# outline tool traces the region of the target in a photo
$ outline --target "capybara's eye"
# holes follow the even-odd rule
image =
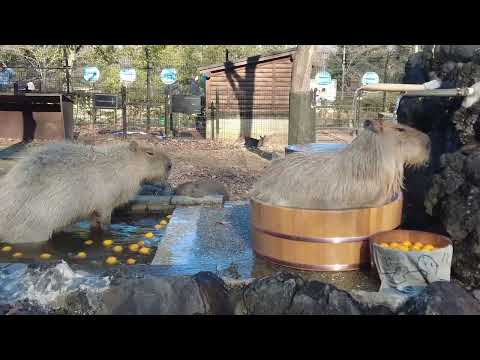
[[[146,154],[150,156],[153,156],[155,154],[151,151],[146,151]]]
[[[396,128],[397,131],[402,132],[406,130],[402,128]]]
[[[168,165],[168,170],[171,170],[172,169],[172,165],[170,162]]]

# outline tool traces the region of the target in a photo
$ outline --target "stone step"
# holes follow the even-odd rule
[[[140,213],[164,211],[172,210],[176,206],[198,206],[219,207],[223,206],[223,195],[215,196],[207,196],[199,198],[196,198],[184,196],[165,196],[143,195],[138,195],[132,200],[131,200],[127,206],[128,211],[138,214]]]
[[[254,255],[251,247],[249,231],[249,209],[248,202],[233,202],[225,204],[225,208],[199,207],[176,207],[170,222],[156,252],[152,265],[176,266],[187,266],[193,271],[212,271],[212,268],[220,274],[228,276],[228,272],[236,272],[238,277],[245,279],[251,278],[254,259]]]

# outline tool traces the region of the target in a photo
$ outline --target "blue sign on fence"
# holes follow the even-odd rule
[[[91,82],[95,82],[99,80],[100,75],[100,71],[95,67],[85,67],[83,72],[83,76],[85,80]]]
[[[366,72],[362,77],[362,85],[374,84],[378,84],[379,82],[379,77],[377,73],[373,72]]]
[[[134,82],[136,79],[136,70],[133,68],[126,68],[120,70],[120,79],[123,81],[130,82]]]
[[[322,72],[318,72],[315,77],[315,82],[319,85],[328,85],[330,84],[332,80],[331,75],[329,72],[325,71],[320,71]]]
[[[175,83],[177,79],[177,73],[175,69],[171,68],[166,68],[168,69],[163,69],[160,75],[161,81],[165,84],[169,85]]]
[[[15,73],[12,69],[8,68],[3,69],[5,70],[0,70],[0,87],[8,87],[10,84],[12,80],[15,75]]]

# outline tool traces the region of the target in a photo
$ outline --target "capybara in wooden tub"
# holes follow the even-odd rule
[[[307,209],[345,209],[379,207],[393,200],[400,192],[403,186],[404,166],[418,166],[428,162],[430,151],[430,139],[426,134],[407,126],[390,121],[374,120],[366,120],[362,131],[346,148],[337,152],[304,154],[295,152],[284,159],[274,161],[255,185],[251,193],[252,199],[273,205]]]

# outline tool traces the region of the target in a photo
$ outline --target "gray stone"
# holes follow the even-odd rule
[[[117,209],[117,211],[125,213],[141,214],[153,212],[166,212],[171,211],[175,208],[171,203],[171,196],[165,196],[161,195],[157,196],[151,195],[138,195],[130,201],[127,205]]]
[[[172,187],[170,184],[152,183],[145,183],[140,190],[138,194],[139,195],[143,195],[164,196],[168,196],[173,195],[174,192]]]
[[[8,304],[0,304],[0,315],[6,315],[11,308],[12,308],[12,306]]]
[[[182,315],[203,314],[207,312],[198,286],[194,279],[190,277],[148,277],[140,279],[122,279],[121,283],[111,287],[105,291],[102,297],[104,306],[100,314],[125,315]]]
[[[480,315],[480,303],[469,293],[457,285],[451,282],[442,282],[431,283],[423,292],[407,301],[405,305],[397,312],[402,315]]]
[[[113,281],[114,285],[102,294],[103,307],[100,313],[118,315],[168,315],[223,314],[233,314],[228,296],[228,292],[222,280],[211,273],[204,272],[192,277],[183,276],[175,277],[169,277],[165,276],[159,277],[147,275],[141,278],[127,277],[117,277],[116,281]]]
[[[394,313],[400,309],[406,302],[410,297],[392,289],[387,289],[377,292],[372,292],[360,290],[352,290],[351,293],[352,297],[368,309],[374,311],[383,307],[387,309],[392,313]]]
[[[229,299],[229,295],[226,284],[221,279],[211,272],[200,272],[194,276],[194,279],[198,284],[203,301],[206,306],[206,314],[225,315],[229,315],[233,314],[233,308]]]
[[[286,314],[291,305],[295,294],[303,284],[303,280],[299,277],[292,274],[282,272],[269,277],[261,278],[256,280],[246,287],[244,291],[243,296],[245,307],[248,314],[263,315],[277,315]]]
[[[468,157],[466,163],[466,171],[467,179],[477,186],[480,186],[480,152],[477,152]]]
[[[335,286],[317,281],[309,281],[300,289],[296,292],[287,313],[294,315],[359,315],[362,313],[361,306],[352,296],[345,291],[337,289]]]
[[[479,301],[480,301],[480,289],[476,289],[472,291],[472,296]]]
[[[305,281],[296,275],[284,272],[280,272],[272,276],[256,279],[244,288],[242,297],[243,303],[236,303],[235,314],[275,315],[349,315],[372,314],[392,314],[390,310],[384,306],[376,305],[369,308],[356,300],[347,292],[339,289],[332,285],[317,281]]]
[[[454,247],[452,263],[452,273],[467,285],[480,286],[480,272],[477,265],[480,261],[480,207],[480,174],[477,167],[480,163],[480,151],[476,150],[464,155],[461,151],[442,156],[442,166],[440,172],[434,176],[432,186],[425,199],[425,204],[430,213],[439,221],[452,240]]]
[[[205,206],[210,206],[221,207],[223,204],[223,195],[207,195],[209,196],[205,196],[197,198],[186,196],[172,196],[171,200],[171,204],[179,206],[196,206],[200,205]]]
[[[48,313],[47,309],[41,306],[37,303],[33,301],[27,300],[26,299],[17,302],[12,305],[6,310],[6,306],[3,311],[7,310],[3,315],[47,315]],[[1,315],[1,309],[0,312]]]
[[[79,289],[71,292],[66,295],[64,301],[62,302],[62,306],[56,306],[50,311],[55,314],[72,315],[94,315],[98,313],[100,309],[96,306],[90,301],[90,296],[86,290]]]

